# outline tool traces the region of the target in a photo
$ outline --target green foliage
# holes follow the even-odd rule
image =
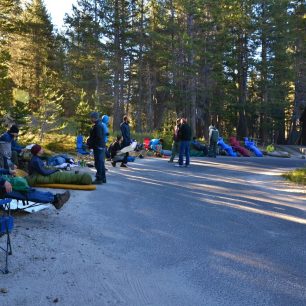
[[[80,96],[80,101],[77,107],[75,116],[75,120],[77,124],[77,134],[85,135],[88,134],[89,128],[90,130],[91,124],[89,119],[89,115],[92,110],[91,109],[89,105],[89,103],[86,97],[86,94],[84,90],[82,90]]]
[[[212,119],[216,120],[223,135],[228,136],[235,134],[260,138],[267,144],[275,140],[284,141],[302,103],[305,99],[306,78],[305,59],[305,23],[303,2],[286,0],[280,1],[239,0],[151,1],[78,0],[78,6],[74,6],[71,14],[65,17],[66,32],[55,34],[43,0],[31,0],[24,7],[17,0],[1,0],[0,8],[0,115],[10,116],[19,124],[26,125],[30,113],[41,138],[51,131],[88,134],[89,126],[88,113],[94,110],[111,115],[114,130],[118,129],[123,113],[128,113],[139,138],[145,130],[152,137],[164,138],[167,149],[171,146],[172,130],[176,117],[187,116],[195,136],[207,138],[208,127]]]
[[[297,169],[293,171],[287,173],[282,176],[289,180],[296,183],[306,185],[306,169],[304,168],[302,169]]]

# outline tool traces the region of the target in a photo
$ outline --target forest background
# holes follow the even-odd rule
[[[22,1],[18,0],[0,0],[0,114],[3,128],[13,122],[21,126],[25,133],[29,128],[42,140],[50,133],[66,135],[88,134],[89,123],[88,114],[94,110],[111,116],[111,124],[114,134],[118,131],[123,114],[129,114],[135,135],[155,135],[171,137],[173,126],[177,117],[187,116],[194,136],[207,138],[211,119],[216,122],[222,135],[226,137],[235,135],[240,139],[248,135],[264,144],[275,143],[296,143],[300,128],[299,119],[306,105],[306,6],[304,1],[270,0],[78,0],[71,13],[65,16],[64,27],[59,31],[55,31],[43,0]]]

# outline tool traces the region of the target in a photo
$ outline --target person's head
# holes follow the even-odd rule
[[[94,123],[98,121],[99,119],[99,113],[97,112],[91,112],[90,115],[91,122]]]
[[[8,131],[8,133],[14,136],[15,137],[17,137],[19,132],[19,127],[18,129],[17,125],[12,125]]]
[[[211,126],[215,127],[215,124],[213,120],[211,122]]]
[[[107,125],[108,125],[109,121],[109,116],[107,115],[103,115],[102,118],[102,122]]]
[[[187,118],[181,118],[181,124],[186,124],[187,122]]]
[[[116,140],[118,142],[120,142],[122,139],[122,135],[117,135]]]
[[[43,149],[40,145],[36,144],[34,144],[31,149],[31,151],[32,155],[36,155],[34,156],[39,155],[37,156],[42,155],[43,151]]]
[[[129,119],[127,115],[124,115],[123,118],[123,120],[125,123],[129,123]]]
[[[177,118],[179,119],[176,119],[176,124],[179,125],[181,121],[181,118]]]
[[[161,137],[161,139],[159,139],[159,141],[162,145],[164,141]]]

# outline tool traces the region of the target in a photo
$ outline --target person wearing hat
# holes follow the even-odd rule
[[[33,155],[29,164],[29,174],[26,178],[30,186],[34,186],[38,184],[47,184],[45,183],[54,184],[67,184],[84,185],[88,185],[92,184],[92,179],[89,173],[78,173],[80,174],[66,172],[62,172],[58,169],[50,169],[46,168],[43,161],[40,157],[43,153],[43,149],[40,145],[36,144],[31,147],[31,154]]]
[[[19,145],[16,140],[18,136],[19,130],[18,126],[16,125],[12,125],[9,130],[0,136],[0,143],[3,143],[2,144],[1,148],[7,152],[0,152],[2,156],[3,160],[3,162],[1,166],[7,169],[12,167],[13,169],[14,165],[18,166],[18,156],[21,152],[24,147]],[[5,145],[10,143],[10,146]],[[9,148],[9,153],[8,151]]]
[[[90,135],[87,141],[87,144],[90,149],[93,149],[94,156],[94,160],[96,171],[96,179],[93,184],[101,184],[106,183],[105,158],[105,138],[106,134],[103,126],[101,120],[99,120],[99,112],[93,112],[90,114],[90,118],[93,125],[90,131]]]

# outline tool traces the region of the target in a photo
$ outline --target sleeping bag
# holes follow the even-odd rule
[[[92,184],[92,179],[90,174],[86,173],[78,173],[78,174],[66,172],[56,172],[46,176],[45,176],[38,174],[33,174],[26,177],[27,180],[29,185],[32,186],[39,184],[67,184],[84,185],[88,185]]]

